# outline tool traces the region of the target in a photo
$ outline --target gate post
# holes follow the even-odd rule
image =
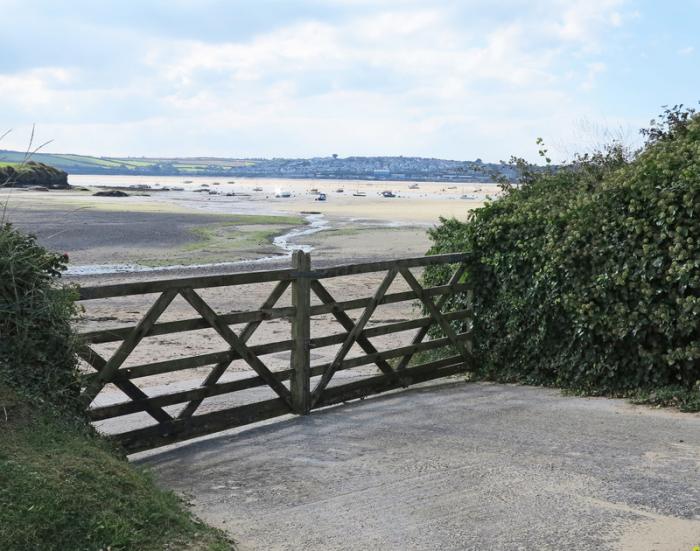
[[[294,412],[300,415],[305,415],[309,413],[311,405],[310,388],[310,278],[309,273],[311,269],[310,254],[297,249],[293,254],[292,259],[293,268],[296,272],[292,284],[292,304],[296,310],[292,321],[292,336],[293,344],[291,352],[291,372],[290,388]]]

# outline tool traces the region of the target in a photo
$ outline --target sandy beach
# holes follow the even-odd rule
[[[226,269],[239,269],[230,264],[260,260],[283,262],[295,247],[313,251],[313,257],[323,261],[348,262],[357,259],[423,255],[429,246],[426,230],[439,222],[440,217],[466,218],[470,210],[479,206],[489,197],[496,197],[500,190],[495,184],[461,185],[434,182],[415,184],[395,182],[316,180],[244,179],[233,182],[208,178],[198,178],[188,181],[170,177],[94,176],[71,176],[72,190],[41,192],[15,189],[2,193],[3,202],[7,202],[6,218],[22,229],[36,234],[43,245],[70,254],[72,275],[106,275],[139,271],[135,266],[151,269],[170,267],[170,271],[189,266],[207,270],[221,264]],[[93,191],[112,187],[126,190],[130,197],[95,197]],[[392,191],[396,197],[384,198],[381,191]],[[318,201],[318,192],[326,194],[326,201]],[[289,193],[289,197],[274,197],[280,191]],[[78,267],[102,266],[98,269],[79,270]]]
[[[407,182],[361,182],[314,180],[238,180],[233,183],[211,178],[194,178],[190,184],[174,178],[71,176],[72,190],[58,191],[9,190],[2,195],[7,198],[6,219],[36,236],[47,248],[68,253],[72,262],[64,280],[84,286],[173,277],[290,267],[291,252],[298,247],[310,252],[315,267],[423,255],[431,245],[426,231],[444,217],[467,218],[468,212],[499,192],[496,185],[457,186],[438,183],[422,183],[412,190]],[[128,367],[155,361],[228,350],[227,344],[211,329],[144,338],[123,366]],[[85,302],[79,325],[85,331],[132,326],[140,320],[156,298],[153,294]],[[272,290],[271,283],[201,290],[201,294],[219,314],[257,310]],[[212,366],[140,378],[137,385],[151,396],[199,386]],[[330,292],[339,300],[371,296],[385,274],[371,273],[325,281]],[[267,387],[253,391],[209,398],[201,405],[201,413],[273,396]],[[368,326],[407,320],[420,315],[416,304],[401,303],[379,307]],[[262,323],[249,343],[253,345],[291,339],[289,320],[279,319]],[[102,430],[119,432],[152,423],[146,414],[136,414],[100,423]],[[321,315],[312,320],[312,338],[345,332],[332,315]],[[199,317],[179,296],[163,314],[161,322]],[[372,339],[379,350],[410,343],[414,331]],[[289,366],[289,352],[265,355],[262,359],[274,372]],[[240,360],[232,364],[221,381],[250,376],[251,368]],[[124,401],[126,397],[111,385],[98,396],[95,405]],[[312,365],[332,361],[338,345],[313,350]],[[369,366],[338,373],[333,384],[377,370]],[[93,191],[113,187],[126,190],[130,197],[95,197]],[[108,358],[120,343],[94,344],[95,351]],[[407,291],[407,284],[398,277],[388,292]],[[277,306],[291,305],[289,289],[279,300]],[[390,189],[397,197],[385,198],[380,192]],[[274,197],[278,190],[288,191],[291,197]],[[327,193],[327,201],[317,201],[317,192]],[[363,353],[355,346],[348,357]],[[181,405],[165,408],[175,414]],[[354,320],[362,310],[348,312]],[[238,333],[243,326],[231,326]]]

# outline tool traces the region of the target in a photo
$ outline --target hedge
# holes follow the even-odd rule
[[[645,132],[648,141],[641,150],[628,157],[620,146],[612,146],[602,153],[577,158],[574,163],[546,170],[525,170],[519,186],[506,186],[506,195],[473,212],[467,222],[445,220],[429,234],[433,242],[429,254],[462,251],[472,251],[466,276],[474,285],[474,346],[477,375],[497,380],[561,386],[596,394],[673,386],[690,389],[700,384],[700,117],[691,110],[669,109],[663,121]],[[424,277],[429,284],[443,284],[447,276],[442,269],[429,269]],[[451,308],[465,306],[454,301]]]
[[[66,266],[67,256],[50,252],[38,244],[35,237],[21,233],[9,223],[0,225],[0,383],[8,385],[18,391],[51,404],[65,406],[77,406],[79,383],[76,354],[76,337],[71,325],[76,312],[74,302],[75,290],[69,286],[58,285],[57,282]]]

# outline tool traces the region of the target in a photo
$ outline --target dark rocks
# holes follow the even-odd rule
[[[93,196],[110,197],[126,197],[130,196],[126,192],[118,190],[108,190],[106,191],[100,191],[93,193]]]

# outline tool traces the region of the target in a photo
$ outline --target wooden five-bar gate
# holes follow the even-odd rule
[[[92,420],[98,423],[135,414],[150,416],[150,424],[136,428],[112,422],[111,435],[131,453],[291,413],[305,415],[312,410],[468,370],[471,364],[470,307],[443,313],[450,297],[461,294],[460,304],[470,305],[470,290],[464,281],[464,254],[451,254],[311,269],[309,253],[294,252],[292,269],[285,269],[85,287],[80,288],[80,301],[88,301],[157,294],[144,316],[133,326],[94,330],[81,334],[84,344],[81,355],[90,372],[86,374],[82,398]],[[130,365],[126,361],[143,338],[193,331],[212,328],[225,342],[226,350]],[[240,286],[273,282],[274,288],[258,310],[219,313],[201,295],[203,289],[226,287],[234,294]],[[373,296],[344,300],[332,295],[325,280],[370,273],[384,274]],[[153,393],[138,384],[140,378],[210,366],[208,374],[191,388]],[[267,386],[275,397],[202,413],[199,406],[208,398]],[[415,318],[369,326],[370,320],[379,306],[415,300],[421,308]],[[248,343],[261,324],[272,319],[290,321],[290,339],[252,345]],[[450,280],[443,286],[424,288],[411,270],[436,265],[452,268]],[[159,322],[160,317],[179,294],[196,313],[198,317]],[[330,314],[342,327],[344,332],[320,336],[311,335],[313,317]],[[376,337],[411,331],[409,343],[379,351],[371,341]],[[335,384],[329,384],[339,371],[370,365],[375,365],[378,371]],[[263,360],[264,356],[281,352],[289,354],[287,367],[273,372]],[[255,373],[228,381],[224,376],[234,360],[243,362]],[[312,365],[312,350],[333,346],[337,348],[330,362]],[[97,397],[107,389],[116,387],[127,400],[101,402]],[[291,286],[291,306],[277,306],[279,299]],[[401,277],[407,290],[389,293],[390,285]],[[427,341],[432,326],[439,326],[441,336]],[[108,354],[97,350],[103,343],[114,343]],[[361,349],[362,355],[348,358],[351,348]],[[355,310],[362,311],[354,320],[347,312]],[[235,332],[232,326],[243,326]]]

